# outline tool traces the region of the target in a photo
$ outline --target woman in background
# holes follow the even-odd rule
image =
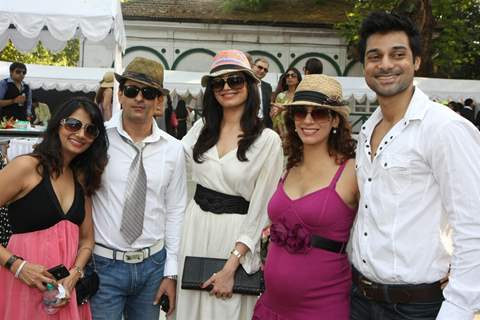
[[[113,94],[114,76],[113,72],[106,72],[103,77],[103,78],[100,82],[100,87],[97,92],[95,97],[95,101],[99,107],[103,115],[104,122],[110,120],[112,113]]]
[[[43,309],[42,296],[47,284],[62,284],[66,292],[66,296],[56,307],[60,310],[52,317],[62,320],[92,319],[88,305],[78,306],[74,289],[77,282],[83,274],[84,268],[91,255],[94,242],[93,237],[90,196],[100,185],[102,173],[107,162],[107,141],[102,117],[97,105],[85,98],[75,98],[66,102],[54,115],[49,123],[42,142],[37,145],[31,154],[17,157],[0,171],[0,206],[8,203],[8,214],[13,233],[7,247],[0,246],[0,319],[33,319],[40,320],[52,318]],[[70,275],[57,282],[47,270],[62,263],[69,269]]]
[[[301,74],[297,68],[290,67],[280,78],[276,89],[272,95],[272,100],[271,115],[273,123],[273,127],[275,131],[277,131],[283,139],[286,133],[284,118],[284,109],[283,105],[292,102],[295,91],[302,78]]]

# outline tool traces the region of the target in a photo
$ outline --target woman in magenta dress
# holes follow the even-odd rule
[[[270,228],[270,244],[264,271],[266,290],[259,299],[255,308],[253,320],[349,320],[349,297],[351,282],[351,272],[345,249],[356,211],[358,192],[355,175],[354,152],[355,144],[351,137],[351,130],[348,120],[348,108],[341,103],[342,92],[340,84],[333,78],[323,75],[307,75],[298,86],[292,103],[287,104],[286,120],[287,136],[286,142],[287,170],[269,204],[268,213],[272,224]]]
[[[84,98],[76,98],[69,101],[60,108],[51,120],[41,143],[37,145],[32,153],[15,159],[0,171],[0,206],[7,203],[10,223],[13,233],[6,248],[0,245],[0,319],[19,320],[31,320],[56,319],[67,320],[91,319],[88,304],[78,307],[74,289],[91,254],[93,246],[93,233],[90,202],[89,197],[100,185],[100,178],[107,161],[107,140],[100,111],[94,103]],[[67,296],[57,304],[58,312],[50,316],[43,310],[42,299],[47,284],[63,285]],[[71,275],[57,282],[47,270],[60,264],[66,265]]]

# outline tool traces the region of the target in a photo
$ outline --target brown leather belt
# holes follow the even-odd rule
[[[444,300],[441,287],[440,281],[429,284],[407,285],[388,285],[376,283],[366,278],[354,268],[352,268],[352,280],[358,287],[361,294],[368,299],[380,302],[395,303],[425,303],[436,302]]]

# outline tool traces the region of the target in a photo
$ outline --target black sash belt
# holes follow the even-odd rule
[[[321,237],[321,236],[316,235],[312,235],[311,238],[311,246],[317,248],[322,249],[336,253],[344,254],[347,244],[347,242],[341,242]]]
[[[240,214],[244,215],[248,213],[249,202],[240,196],[235,196],[229,195],[222,193],[209,189],[197,184],[196,189],[194,196],[195,201],[203,211],[211,212],[217,214]]]

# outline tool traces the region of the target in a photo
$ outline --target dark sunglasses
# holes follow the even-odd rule
[[[217,91],[221,91],[224,88],[225,84],[226,82],[230,88],[234,90],[238,90],[242,88],[243,88],[244,85],[246,80],[244,76],[238,75],[232,75],[225,78],[213,78],[211,81],[211,85],[213,90],[219,92]]]
[[[91,139],[95,139],[99,134],[99,130],[97,126],[93,124],[83,124],[80,120],[73,118],[66,118],[61,120],[60,125],[64,127],[67,130],[71,132],[77,132],[84,128],[84,133],[87,138]]]
[[[262,67],[264,66],[256,65],[255,64],[256,68],[257,68],[261,70],[263,70],[268,73],[268,68]]]
[[[15,72],[17,74],[22,74],[24,75],[28,72],[26,70],[22,70],[16,69]]]
[[[291,114],[292,114],[295,120],[304,120],[307,116],[309,113],[310,115],[314,121],[319,122],[328,122],[331,118],[332,115],[330,110],[328,109],[323,108],[319,107],[314,107],[310,112],[307,107],[303,106],[293,106],[291,110]]]
[[[157,96],[161,95],[161,92],[154,88],[150,87],[146,87],[140,88],[136,86],[131,85],[127,85],[123,87],[123,93],[126,97],[131,98],[136,98],[138,94],[141,90],[143,98],[147,100],[152,100],[156,98]]]
[[[297,78],[297,74],[295,73],[288,73],[284,76],[287,78],[290,78],[288,77],[293,78]]]

